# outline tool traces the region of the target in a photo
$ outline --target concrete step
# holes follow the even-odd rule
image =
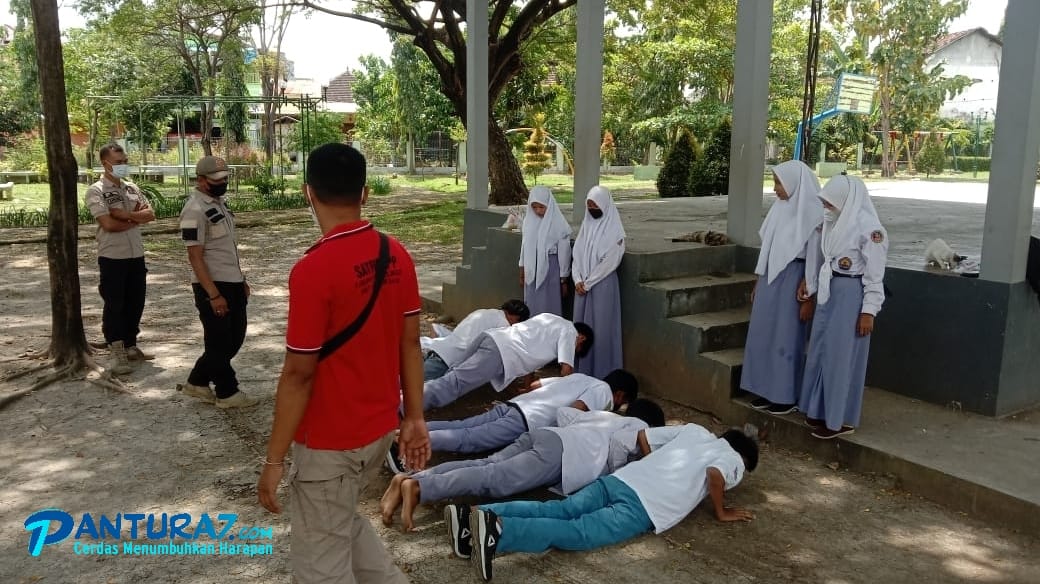
[[[736,245],[708,246],[696,243],[679,242],[669,245],[668,249],[663,250],[659,249],[645,251],[627,250],[620,268],[622,277],[629,277],[638,282],[647,282],[687,276],[703,275],[713,273],[733,273],[736,269],[737,249]]]
[[[750,319],[750,306],[674,317],[667,320],[693,328],[698,339],[698,352],[702,354],[708,352],[712,352],[743,347],[745,343]]]
[[[801,413],[777,417],[751,408],[746,397],[730,400],[730,407],[713,412],[730,423],[752,422],[768,432],[768,442],[784,448],[810,453],[816,458],[856,472],[894,476],[898,487],[988,522],[1034,533],[1040,532],[1040,470],[1040,412],[1030,412],[1002,419],[973,414],[931,404],[875,388],[868,388],[864,396],[861,425],[853,434],[830,440],[812,438]]]
[[[718,311],[742,307],[750,303],[750,295],[757,277],[753,274],[735,273],[717,273],[708,275],[689,276],[649,282],[643,285],[661,294],[666,317]]]

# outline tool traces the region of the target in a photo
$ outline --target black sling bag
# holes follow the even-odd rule
[[[378,296],[390,264],[389,238],[383,232],[377,232],[379,236],[379,252],[376,262],[372,293],[367,303],[355,320],[346,327],[323,344],[319,352],[318,362],[322,361],[337,350],[359,332],[370,315]]]

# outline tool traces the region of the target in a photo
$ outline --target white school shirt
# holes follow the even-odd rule
[[[559,409],[571,405],[579,400],[586,404],[588,411],[613,410],[613,395],[609,385],[605,382],[584,374],[575,373],[565,377],[541,379],[542,387],[513,398],[510,402],[518,407],[524,416],[529,430],[557,425],[557,413]]]
[[[655,528],[655,533],[661,533],[677,524],[699,505],[708,494],[707,469],[717,468],[724,478],[726,491],[732,488],[741,481],[744,471],[743,459],[729,444],[706,429],[695,424],[646,429],[646,436],[651,448],[650,454],[612,474],[631,488],[637,495]]]
[[[637,435],[639,431],[648,428],[647,424],[638,418],[624,416],[604,411],[584,411],[564,406],[557,413],[557,427],[544,428],[555,433],[560,437],[563,447],[562,474],[561,483],[557,488],[561,493],[570,494],[589,484],[598,478],[615,470],[614,465],[623,466],[637,447],[633,441],[626,452],[616,450],[622,442],[610,440],[614,434]],[[610,451],[613,443],[615,451]]]
[[[861,276],[863,287],[862,313],[876,316],[880,311],[885,300],[884,285],[884,274],[887,261],[888,241],[887,231],[880,229],[865,230],[853,240],[853,246],[835,256],[831,262],[832,272],[854,276]],[[820,243],[822,224],[810,239],[806,257],[806,278],[809,295],[815,294],[818,286],[818,275],[824,259]],[[813,241],[817,242],[816,246],[810,245]]]
[[[472,312],[464,318],[448,336],[429,339],[421,343],[424,349],[437,353],[449,367],[457,366],[467,354],[467,350],[480,334],[486,331],[510,326],[502,309],[479,309]]]
[[[532,372],[555,360],[573,367],[577,331],[571,322],[559,316],[548,313],[543,313],[505,328],[485,332],[495,343],[501,354],[504,372],[503,378],[490,381],[495,391],[502,391],[513,379]]]

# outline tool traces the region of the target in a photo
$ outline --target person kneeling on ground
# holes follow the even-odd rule
[[[550,549],[589,550],[625,541],[652,530],[659,534],[676,525],[708,497],[719,521],[750,521],[754,516],[749,510],[724,506],[724,491],[731,489],[742,480],[745,469],[752,472],[758,464],[758,451],[754,427],[749,425],[747,432],[732,428],[718,438],[705,428],[695,424],[646,429],[639,439],[641,449],[650,453],[614,473],[600,478],[566,499],[546,502],[514,501],[472,507],[448,505],[444,516],[456,518],[449,522],[451,544],[457,556],[471,556],[478,575],[484,581],[491,581],[493,560],[496,554],[508,552],[539,553]],[[472,540],[466,541],[461,526],[468,525]]]
[[[461,420],[427,422],[432,450],[465,453],[485,452],[508,445],[526,432],[555,425],[558,409],[568,406],[586,411],[616,411],[624,405],[635,401],[638,394],[638,382],[632,374],[620,368],[607,375],[602,381],[586,375],[577,373],[564,377],[536,380],[531,391],[523,393],[506,402],[497,403],[489,411]],[[388,453],[387,463],[394,474],[404,472],[404,465],[399,458],[395,443]]]
[[[448,405],[484,384],[490,382],[495,391],[502,391],[516,378],[529,374],[555,360],[560,363],[562,377],[573,373],[575,356],[586,355],[594,340],[592,328],[583,323],[573,323],[559,316],[543,313],[509,327],[483,332],[471,345],[464,359],[441,377],[424,383],[424,410]]]
[[[530,310],[524,302],[514,299],[504,302],[499,309],[478,309],[467,315],[448,335],[437,337],[420,337],[420,344],[425,352],[424,363],[424,381],[440,378],[452,367],[459,364],[467,354],[467,350],[473,341],[483,332],[505,327],[528,320],[531,314]]]
[[[543,428],[522,434],[512,445],[485,459],[446,462],[413,475],[399,474],[394,477],[380,504],[384,523],[389,526],[398,507],[402,507],[402,528],[405,533],[413,530],[413,513],[417,505],[462,496],[474,496],[497,499],[543,486],[556,485],[556,490],[566,494],[573,493],[599,477],[623,467],[633,457],[640,453],[638,434],[650,425],[664,426],[664,415],[659,406],[648,400],[637,400],[632,409],[640,417],[624,416],[602,411],[586,412],[572,408],[561,408],[558,414],[558,427]]]

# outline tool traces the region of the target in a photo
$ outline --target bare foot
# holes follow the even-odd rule
[[[415,531],[413,517],[414,511],[419,502],[420,496],[420,486],[417,480],[408,478],[401,484],[400,491],[402,506],[401,516],[402,520],[402,532],[407,533]]]
[[[381,499],[380,505],[382,521],[385,526],[391,526],[393,522],[393,516],[397,509],[401,504],[401,485],[408,475],[402,473],[395,475]]]

